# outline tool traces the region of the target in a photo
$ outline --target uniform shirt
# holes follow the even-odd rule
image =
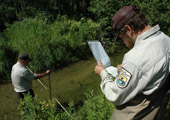
[[[12,83],[14,87],[14,90],[17,92],[22,92],[30,90],[32,87],[32,80],[34,80],[34,76],[35,77],[33,73],[32,73],[24,66],[18,62],[14,65],[13,65],[12,69],[11,74]]]
[[[125,55],[123,59],[122,66],[120,71],[119,74],[113,82],[113,80],[106,70],[103,70],[100,74],[102,80],[100,85],[102,91],[105,95],[108,100],[112,102],[116,105],[121,105],[133,99],[137,94],[142,93],[145,95],[149,95],[162,86],[169,72],[170,40],[170,38],[160,31],[159,25],[157,25],[143,33],[138,36],[135,43],[134,47],[128,52]]]

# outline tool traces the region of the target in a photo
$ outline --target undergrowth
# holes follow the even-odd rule
[[[20,119],[23,120],[105,120],[109,119],[112,113],[114,107],[112,103],[111,103],[107,100],[106,99],[103,94],[96,95],[93,93],[93,89],[91,92],[90,89],[88,93],[85,93],[85,100],[83,104],[84,105],[77,106],[76,104],[75,106],[73,101],[69,102],[68,104],[63,106],[60,102],[61,105],[59,105],[56,98],[54,98],[50,101],[37,101],[39,100],[35,97],[33,100],[29,95],[25,95],[25,96],[24,100],[21,100],[18,108],[19,110]]]

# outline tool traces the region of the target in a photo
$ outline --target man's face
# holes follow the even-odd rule
[[[22,60],[23,65],[26,66],[28,65],[29,61],[25,60]]]

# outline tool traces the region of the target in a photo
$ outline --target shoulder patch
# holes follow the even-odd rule
[[[130,80],[132,75],[130,75],[132,74],[125,69],[123,67],[120,72],[116,82],[118,86],[118,87],[123,88],[125,88],[128,84]]]

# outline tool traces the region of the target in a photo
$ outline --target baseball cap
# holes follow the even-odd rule
[[[116,13],[113,17],[112,20],[113,24],[112,25],[114,31],[118,33],[115,34],[117,34],[115,39],[119,38],[118,37],[119,31],[120,33],[121,28],[123,28],[126,23],[127,22],[134,16],[136,15],[136,10],[135,12],[132,5],[128,5],[130,6],[125,6],[123,7],[118,11]]]
[[[118,11],[116,13],[113,17],[112,19],[113,23],[112,27],[114,28],[112,29],[119,30],[125,25],[125,23],[129,21],[129,19],[131,19],[135,14],[136,16],[136,10],[135,12],[132,5],[128,5],[130,6],[125,6],[123,7]]]
[[[20,54],[18,58],[20,60],[31,61],[32,59],[27,55],[29,54]]]

